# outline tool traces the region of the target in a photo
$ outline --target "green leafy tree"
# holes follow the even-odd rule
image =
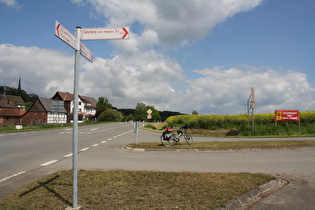
[[[98,110],[100,110],[108,108],[113,108],[112,104],[110,104],[108,99],[105,97],[100,97],[99,96],[98,101],[96,106]]]
[[[194,110],[192,113],[192,115],[198,115],[198,112]]]
[[[27,92],[21,89],[18,89],[12,88],[7,95],[13,95],[22,97],[22,98],[24,102],[28,102],[29,100],[29,95],[26,93]]]
[[[161,120],[161,117],[159,112],[157,112],[159,111],[155,109],[154,106],[147,106],[146,108],[146,112],[150,109],[152,111],[151,116],[152,114],[152,118],[148,121],[153,121],[151,122]]]
[[[117,110],[115,109],[110,108],[106,108],[106,110],[101,113],[98,118],[99,121],[103,121],[118,122],[122,120],[123,116],[123,114]]]
[[[147,118],[147,112],[146,105],[143,103],[138,103],[135,109],[135,114],[134,112],[135,120],[138,121],[145,121]]]

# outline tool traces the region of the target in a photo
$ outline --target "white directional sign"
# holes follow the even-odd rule
[[[71,47],[75,50],[79,50],[77,48],[77,45],[78,39],[64,27],[59,23],[59,22],[55,21],[55,35]]]
[[[80,43],[80,49],[77,49],[78,39],[63,26],[59,23],[60,22],[55,21],[55,35],[71,47],[75,50],[80,50],[80,54],[85,57],[85,58],[91,62],[92,62],[93,58],[93,52],[88,49],[84,44]]]
[[[93,61],[93,52],[88,49],[84,44],[80,43],[80,54],[85,57],[85,58],[91,62]]]
[[[120,28],[88,28],[82,29],[81,38],[81,40],[93,40],[112,39],[128,39],[129,37],[129,27],[124,27]]]

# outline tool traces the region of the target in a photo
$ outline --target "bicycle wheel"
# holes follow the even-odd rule
[[[161,135],[160,140],[161,138],[161,142],[163,145],[168,147],[173,145],[174,143],[174,139],[173,134],[169,140],[165,140],[163,137],[163,135]]]
[[[187,144],[192,145],[193,143],[193,138],[189,133],[185,133],[184,136],[184,138],[187,143]]]

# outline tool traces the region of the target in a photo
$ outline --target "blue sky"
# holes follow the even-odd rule
[[[22,88],[29,93],[35,93],[42,97],[51,98],[56,91],[73,92],[73,73],[74,51],[54,35],[55,20],[59,22],[72,33],[78,25],[83,28],[102,27],[130,27],[130,35],[128,40],[103,40],[82,42],[94,53],[94,60],[92,64],[82,58],[80,62],[80,94],[96,98],[106,96],[114,106],[121,108],[134,108],[139,101],[153,106],[159,110],[170,110],[190,113],[194,110],[201,114],[241,114],[246,112],[246,103],[251,87],[255,87],[256,103],[255,112],[260,113],[272,112],[277,109],[298,109],[302,111],[315,110],[315,80],[313,72],[315,52],[315,2],[311,0],[296,1],[292,0],[275,1],[271,0],[238,0],[224,1],[217,0],[191,1],[136,0],[132,1],[96,0],[0,0],[0,24],[2,29],[0,33],[0,85],[16,87],[18,78],[22,77]]]

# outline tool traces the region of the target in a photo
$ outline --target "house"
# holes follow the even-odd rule
[[[32,124],[30,125],[37,124],[66,124],[67,122],[67,112],[64,108],[64,104],[63,101],[59,101],[50,99],[42,98],[39,97],[32,105],[28,111],[22,116],[22,122],[26,124]]]
[[[90,97],[84,96],[79,95],[78,112],[78,120],[79,122],[83,122],[88,120],[91,121],[95,121],[96,107],[97,102],[94,98]],[[64,107],[66,110],[68,114],[67,122],[70,123],[72,119],[74,106],[73,99],[74,101],[74,94],[68,93],[70,92],[65,92],[57,91],[53,97],[51,99],[63,101],[64,103]]]
[[[0,100],[9,100],[13,102],[18,108],[23,108],[21,109],[25,110],[25,104],[21,96],[9,95],[0,94]]]
[[[23,109],[18,107],[14,102],[9,99],[0,99],[0,125],[20,124],[21,124],[21,119],[22,115],[26,112]]]

